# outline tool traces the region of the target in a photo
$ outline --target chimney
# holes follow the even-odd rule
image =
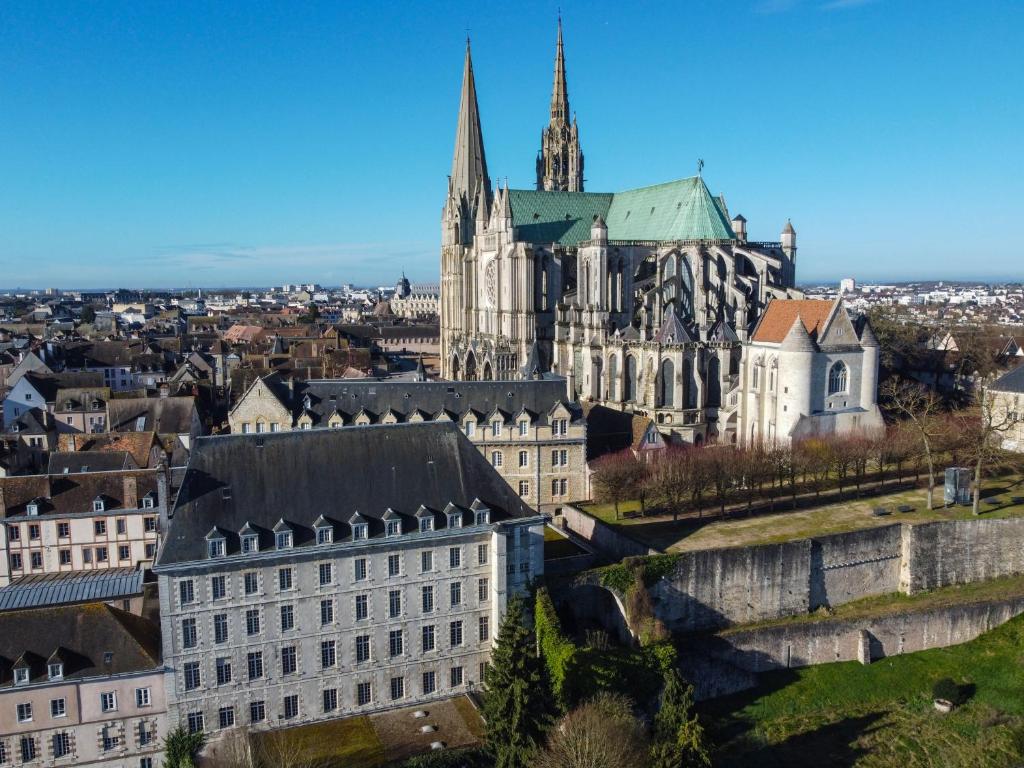
[[[6,517],[6,510],[5,491],[4,487],[0,484],[0,517]]]
[[[123,507],[126,509],[137,509],[139,506],[137,477],[133,475],[126,475],[123,479]]]
[[[169,513],[168,470],[162,460],[156,467],[157,483],[157,504],[159,511],[160,532],[167,531]]]

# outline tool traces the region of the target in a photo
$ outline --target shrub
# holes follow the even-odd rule
[[[577,662],[577,646],[564,635],[554,605],[546,588],[541,587],[536,593],[534,617],[536,638],[542,661],[545,666],[554,696],[560,709],[565,712],[575,703],[578,692],[575,677]]]
[[[408,759],[399,768],[486,768],[492,764],[491,759],[483,749],[477,748],[464,748],[462,749],[447,749],[434,751]]]
[[[948,677],[937,680],[934,684],[932,690],[932,698],[946,700],[954,704],[960,703],[960,688],[955,681]]]

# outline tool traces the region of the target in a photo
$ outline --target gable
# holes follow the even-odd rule
[[[819,346],[832,346],[859,345],[859,340],[848,313],[837,303],[835,312],[820,333]]]

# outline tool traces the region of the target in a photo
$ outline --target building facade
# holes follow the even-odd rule
[[[988,406],[991,412],[992,424],[998,429],[1002,446],[1005,450],[1024,452],[1024,366],[1019,366],[1000,377],[989,387],[986,394],[990,402]]]
[[[583,192],[582,159],[575,120],[567,127],[568,103],[563,45],[559,26],[551,120],[543,135],[536,190],[493,189],[488,173],[471,56],[467,47],[452,169],[442,215],[441,367],[443,377],[456,380],[514,379],[540,371],[564,376],[569,396],[640,413],[653,419],[661,430],[687,442],[736,442],[743,437],[735,416],[723,404],[741,396],[740,366],[752,331],[771,301],[803,297],[795,287],[796,231],[787,221],[777,241],[750,241],[745,217],[729,213],[724,197],[710,193],[701,174],[648,187],[612,193]]]
[[[206,438],[197,441],[155,571],[159,579],[170,722],[215,733],[241,726],[261,730],[422,703],[468,691],[478,684],[509,595],[525,591],[531,580],[543,573],[543,520],[514,494],[453,424],[406,424],[347,429]]]
[[[553,378],[521,381],[419,382],[360,380],[314,380],[287,385],[274,375],[255,381],[230,411],[229,423],[232,434],[266,433],[292,430],[438,421],[455,423],[525,502],[542,510],[567,501],[590,498],[586,468],[586,424],[581,407],[565,397],[565,382]]]

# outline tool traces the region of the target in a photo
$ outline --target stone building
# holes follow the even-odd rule
[[[408,319],[436,319],[439,313],[440,293],[440,285],[436,283],[410,283],[404,274],[396,285],[395,292],[390,301],[390,307],[395,316]]]
[[[795,287],[796,231],[788,221],[775,241],[749,240],[744,216],[730,214],[724,196],[712,194],[700,174],[662,184],[612,193],[583,192],[583,161],[575,118],[571,123],[560,25],[550,123],[543,133],[536,189],[492,188],[487,166],[471,56],[467,46],[452,168],[442,212],[441,375],[454,380],[511,379],[540,370],[565,377],[569,396],[635,412],[653,418],[659,429],[689,443],[737,441],[740,436],[735,416],[722,406],[738,393],[740,365],[753,328],[773,300],[803,297]]]
[[[166,734],[164,679],[158,627],[144,618],[99,602],[0,612],[0,766],[94,766],[98,768],[157,768],[162,764],[163,739]]]
[[[262,433],[288,430],[439,421],[454,422],[528,505],[543,509],[568,501],[589,498],[588,478],[585,467],[587,430],[581,407],[565,398],[565,381],[553,378],[521,381],[423,382],[359,380],[316,380],[286,384],[275,374],[254,382],[230,412],[229,423],[232,434]]]
[[[152,562],[156,554],[160,516],[164,514],[168,497],[166,475],[162,469],[134,469],[3,477],[0,483],[0,587],[22,576],[131,567]],[[96,456],[98,462],[106,457]]]
[[[202,438],[197,441],[157,563],[170,723],[213,732],[244,726],[258,731],[430,701],[471,690],[479,681],[510,592],[522,592],[543,572],[543,519],[523,503],[453,424],[405,424]]]
[[[1003,449],[1024,453],[1024,366],[1020,366],[1001,376],[988,388],[988,395],[991,400],[992,422],[1002,430],[1000,435]]]

